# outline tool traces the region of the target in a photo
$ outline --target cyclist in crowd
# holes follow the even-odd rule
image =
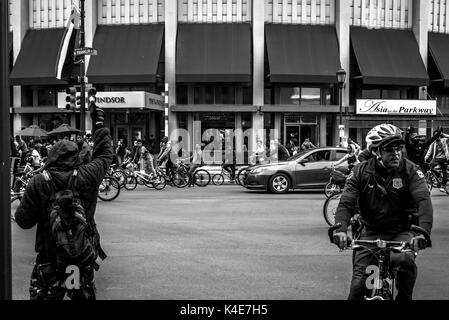
[[[349,137],[348,140],[348,145],[350,145],[354,148],[354,152],[357,157],[361,151],[361,149],[360,145],[359,145],[353,140]]]
[[[195,149],[194,147],[193,153],[190,159],[190,163],[191,163],[189,170],[187,173],[187,175],[189,179],[189,187],[193,187],[194,186],[194,182],[193,175],[196,169],[201,166],[202,162],[202,152],[201,147],[199,144],[195,144]]]
[[[348,175],[355,165],[359,163],[359,159],[358,161],[356,154],[356,150],[355,148],[352,144],[348,144],[347,149],[347,154],[337,161],[332,164],[332,168],[333,168],[337,166],[346,161],[347,161],[348,165]]]
[[[433,211],[431,199],[424,175],[418,166],[402,157],[402,153],[404,142],[399,128],[389,124],[382,124],[375,127],[368,133],[369,149],[376,156],[355,166],[348,178],[335,215],[335,223],[341,223],[341,227],[337,230],[333,237],[334,243],[342,249],[347,246],[347,230],[351,217],[355,215],[356,207],[360,209],[361,222],[364,227],[361,233],[360,239],[369,240],[381,239],[389,241],[409,241],[414,251],[425,248],[425,239],[423,235],[416,235],[409,232],[410,222],[410,214],[415,213],[416,219],[413,223],[423,228],[430,234],[433,221]],[[391,264],[396,271],[397,300],[408,300],[412,299],[413,288],[417,277],[417,268],[414,260],[415,256],[413,252],[395,253],[391,255]],[[367,266],[377,264],[376,257],[367,249],[362,249],[355,252],[353,259],[353,273],[350,291],[348,299],[364,299],[367,274],[366,270]]]
[[[422,168],[424,168],[424,157],[427,151],[429,146],[440,136],[441,132],[440,130],[435,130],[433,136],[429,139],[422,141],[416,132],[413,132],[414,129],[412,125],[406,129],[405,137],[406,146],[405,144],[408,159],[416,164]]]
[[[449,151],[448,142],[447,138],[444,138],[440,131],[436,130],[433,134],[438,136],[435,141],[431,144],[425,156],[425,161],[430,160],[431,164],[431,170],[433,166],[440,165],[442,173],[442,184],[440,187],[440,192],[446,192],[448,160],[449,160]]]
[[[165,163],[166,173],[168,177],[172,176],[173,170],[173,163],[171,159],[171,153],[172,145],[167,136],[164,136],[161,141],[160,144],[160,151],[157,157],[157,161],[159,166],[163,166]]]
[[[83,162],[83,164],[86,164],[90,162],[92,157],[92,149],[90,145],[88,143],[85,138],[82,137],[82,135],[78,135],[76,139],[77,147],[78,145],[79,155]]]
[[[235,179],[236,163],[236,153],[233,148],[232,145],[227,145],[225,150],[225,154],[224,159],[222,166],[224,170],[228,172],[230,177],[230,182],[233,183]]]

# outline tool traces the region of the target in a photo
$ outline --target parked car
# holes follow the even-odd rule
[[[276,193],[285,193],[292,189],[316,189],[323,188],[329,181],[332,163],[340,159],[347,153],[346,148],[334,147],[321,147],[303,151],[291,157],[286,161],[259,165],[247,167],[243,180],[244,186],[248,189],[264,189]],[[346,174],[347,172],[347,163],[346,161],[339,165],[336,169]]]

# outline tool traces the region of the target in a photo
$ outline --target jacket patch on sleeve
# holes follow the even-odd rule
[[[425,178],[425,176],[421,170],[417,170],[416,172],[420,179],[421,178]]]

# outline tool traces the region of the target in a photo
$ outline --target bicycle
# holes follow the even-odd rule
[[[410,242],[404,241],[388,241],[380,239],[372,240],[368,240],[350,239],[348,236],[348,244],[347,249],[353,250],[366,249],[376,256],[378,262],[377,266],[368,266],[366,271],[371,274],[366,281],[367,289],[372,290],[370,295],[363,298],[366,300],[393,300],[395,296],[395,273],[391,270],[390,259],[390,253],[397,253],[412,252],[416,256],[418,253],[412,250]],[[411,224],[410,231],[422,234],[426,240],[426,247],[430,247],[432,246],[429,234],[422,228]],[[340,223],[337,224],[332,226],[328,230],[328,236],[331,243],[334,243],[333,236],[333,231],[341,227]]]
[[[237,174],[236,176],[236,180],[239,185],[244,186],[244,182],[246,178],[246,177],[250,170],[246,171],[252,167],[250,166],[244,166],[244,167],[239,169]]]
[[[335,222],[335,216],[336,212],[342,193],[342,192],[333,195],[327,198],[326,199],[323,206],[323,215],[326,222],[329,226],[333,226]]]
[[[17,192],[11,192],[10,204],[11,218],[12,221],[15,222],[15,213],[17,209],[21,202],[23,196],[23,192],[15,193]]]
[[[135,170],[126,178],[125,189],[130,190],[134,190],[137,186],[137,184],[142,184],[149,188],[153,188],[157,190],[161,190],[165,188],[166,184],[166,179],[164,175],[158,173],[156,169],[157,176],[155,178],[153,175],[149,174],[144,171]]]
[[[433,187],[440,188],[441,185],[442,187],[442,176],[441,167],[438,165],[433,167],[429,164],[426,166],[430,169],[428,169],[425,174],[425,177],[429,191],[431,192],[433,188]],[[447,184],[444,189],[445,189],[445,193],[449,195],[449,190]]]
[[[225,177],[230,181],[237,181],[239,180],[234,178],[238,175],[238,171],[236,175],[235,172],[237,170],[234,170],[234,177],[231,177],[231,173],[229,171],[225,170],[223,164],[221,167],[221,172],[212,176],[212,181],[214,185],[221,185],[224,183]]]
[[[117,198],[120,193],[120,185],[118,181],[118,180],[111,176],[106,175],[101,182],[99,186],[98,195],[97,193],[98,198],[104,201],[111,201]]]
[[[334,195],[342,192],[347,177],[345,174],[338,170],[332,167],[332,170],[330,175],[329,182],[325,185],[324,189],[324,193],[326,196],[328,198]]]

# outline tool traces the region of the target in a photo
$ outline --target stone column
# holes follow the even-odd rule
[[[260,5],[258,1],[252,1],[253,11],[252,21],[253,43],[253,105],[258,108],[264,106],[264,56],[265,50],[264,23],[264,5]],[[264,130],[264,115],[260,112],[254,112],[252,120],[253,124],[252,124],[254,132],[252,140],[252,147],[255,147],[256,136],[259,136],[259,138],[264,139],[263,128]]]
[[[177,1],[165,1],[165,83],[168,83],[169,98],[168,101],[169,106],[168,115],[168,129],[170,133],[177,128],[177,124],[176,113],[171,110],[172,105],[176,104],[176,46],[177,24]]]

